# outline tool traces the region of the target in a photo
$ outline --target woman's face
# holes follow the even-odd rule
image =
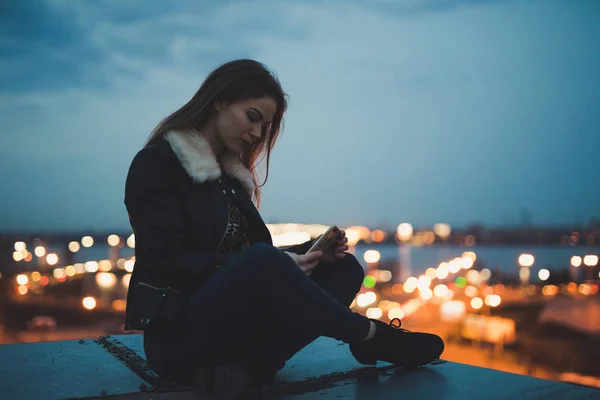
[[[262,97],[264,98],[251,99],[238,101],[231,103],[221,103],[216,105],[216,124],[217,132],[222,142],[227,150],[238,153],[242,153],[250,149],[255,142],[261,139],[262,135],[270,129],[270,124],[275,113],[276,109],[276,103],[271,97]]]

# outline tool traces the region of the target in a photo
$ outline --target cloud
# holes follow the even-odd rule
[[[33,51],[29,55],[36,65],[41,81],[55,83],[1,93],[0,104],[6,117],[28,134],[16,130],[6,134],[6,139],[19,140],[39,157],[69,156],[74,154],[93,155],[100,151],[110,151],[112,144],[123,143],[123,132],[146,132],[166,113],[179,105],[195,91],[204,75],[220,62],[237,57],[255,56],[273,64],[291,90],[318,89],[304,81],[323,79],[332,103],[338,103],[343,91],[351,92],[356,84],[363,85],[367,91],[376,92],[378,88],[371,87],[373,70],[380,76],[388,75],[412,58],[418,62],[429,63],[426,53],[405,43],[394,19],[356,6],[340,9],[330,5],[269,2],[245,4],[231,2],[221,7],[206,7],[190,2],[168,9],[148,9],[138,2],[55,2],[40,7],[46,14],[15,11],[27,24],[36,25],[38,21],[68,21],[67,25],[53,33],[51,24],[41,24],[38,32],[20,37],[25,43],[35,43],[64,57],[55,59],[58,65],[40,69],[49,50]],[[411,85],[431,84],[431,76],[402,74],[396,77]],[[42,117],[27,121],[18,121],[22,114],[14,112],[15,108],[25,113],[35,113]],[[408,54],[398,59],[389,55],[401,49]],[[37,74],[27,71],[20,72],[23,80]],[[352,27],[360,25],[379,29],[356,30]],[[86,146],[67,146],[63,143],[85,143]],[[4,153],[8,158],[11,151],[6,145]],[[346,70],[344,74],[335,73],[340,67]],[[59,132],[62,140],[57,141],[54,136]],[[386,36],[397,40],[386,42]],[[339,23],[330,24],[337,16]]]
[[[11,1],[3,3],[0,22],[0,48],[3,55],[1,65],[2,92],[12,94],[26,90],[48,90],[59,89],[69,86],[88,85],[92,84],[99,85],[104,83],[85,73],[90,66],[101,62],[103,56],[89,42],[85,28],[79,26],[74,22],[72,13],[60,8],[45,0],[34,0],[25,2]]]
[[[183,58],[191,62],[213,59],[227,59],[258,50],[251,39],[257,36],[272,35],[279,38],[300,39],[310,31],[311,17],[300,19],[294,17],[295,10],[309,10],[315,15],[352,9],[370,15],[374,10],[381,15],[391,12],[397,15],[410,15],[415,12],[433,12],[478,2],[454,0],[399,1],[393,2],[382,0],[367,8],[363,2],[351,1],[343,5],[318,2],[278,2],[270,0],[248,3],[237,1],[210,2],[184,1],[175,3],[155,1],[150,8],[147,2],[136,0],[125,2],[106,0],[90,2],[73,2],[61,0],[33,0],[26,2],[10,1],[3,4],[0,35],[3,55],[4,91],[60,89],[66,87],[101,87],[111,82],[115,73],[130,77],[127,73],[139,72],[145,66],[141,62],[178,64]],[[369,25],[359,23],[356,30]]]
[[[498,215],[516,213],[522,203],[533,204],[540,199],[527,188],[536,188],[535,181],[547,183],[544,173],[560,178],[562,173],[548,160],[538,155],[540,170],[533,175],[529,159],[543,131],[551,149],[574,148],[564,134],[573,130],[589,139],[598,116],[584,111],[585,104],[598,104],[597,57],[581,56],[591,50],[593,14],[579,15],[562,19],[557,11],[544,16],[565,33],[547,33],[529,21],[545,10],[535,5],[516,7],[514,2],[453,2],[439,0],[365,3],[289,2],[160,2],[149,8],[144,1],[112,1],[78,2],[56,0],[40,3],[36,12],[15,5],[8,14],[23,22],[1,30],[2,51],[11,54],[7,63],[11,83],[0,90],[0,115],[6,128],[0,137],[0,168],[9,171],[7,184],[19,194],[1,201],[3,210],[24,209],[23,214],[0,213],[0,223],[10,227],[122,227],[128,224],[121,199],[127,165],[156,123],[190,98],[208,72],[221,62],[240,57],[255,57],[277,71],[291,99],[284,135],[274,154],[271,175],[265,191],[263,210],[265,218],[317,222],[362,223],[403,220],[429,222],[499,221]],[[584,159],[578,170],[591,167],[587,157],[593,147],[586,146],[578,150]],[[315,193],[328,197],[328,205],[314,208]],[[556,56],[557,47],[570,54],[568,63]],[[563,202],[567,181],[554,196]],[[550,41],[563,37],[580,47]],[[592,209],[594,194],[589,192],[586,210]],[[463,201],[469,187],[469,195],[477,207]],[[539,213],[553,219],[550,206]],[[515,199],[512,190],[522,190],[523,199]],[[21,32],[21,26],[34,26],[33,31]],[[568,129],[562,125],[569,117],[573,122]],[[570,102],[555,93],[569,94]],[[556,110],[549,120],[545,110]],[[573,70],[580,78],[567,76]]]

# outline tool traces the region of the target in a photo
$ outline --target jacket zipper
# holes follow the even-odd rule
[[[219,243],[215,251],[218,252],[224,240],[225,236],[226,235],[230,220],[229,205],[228,203],[227,210],[227,222],[225,226],[225,229],[223,233]],[[219,177],[218,182],[220,185],[222,182],[222,181]]]
[[[217,253],[218,252],[225,238],[229,224],[230,220],[229,206],[228,205],[227,216],[227,222],[225,226],[225,229],[223,233],[219,243],[216,249]]]
[[[157,287],[140,281],[138,284],[140,286],[144,286],[157,291],[162,291],[166,293],[171,291],[173,292],[180,293],[179,291],[170,287],[163,288],[161,287]]]

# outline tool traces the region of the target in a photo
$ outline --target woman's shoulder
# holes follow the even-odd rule
[[[158,175],[169,175],[177,170],[178,164],[176,157],[168,143],[165,140],[161,139],[146,146],[137,152],[132,161],[129,170],[129,175],[137,175],[141,174],[145,175],[149,174]]]
[[[163,139],[160,139],[155,142],[148,145],[139,150],[134,159],[139,158],[158,158],[167,160],[173,158],[174,154],[170,146],[167,141]]]
[[[132,167],[137,165],[154,164],[172,163],[176,162],[175,155],[168,143],[163,139],[159,140],[146,146],[137,152],[132,161]]]

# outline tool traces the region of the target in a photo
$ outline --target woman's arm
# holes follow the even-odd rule
[[[136,246],[140,246],[149,258],[149,269],[160,279],[164,279],[166,283],[171,284],[197,278],[206,273],[207,269],[226,264],[231,255],[205,252],[189,247],[180,206],[181,202],[176,191],[177,166],[169,156],[161,154],[157,148],[144,148],[137,154],[132,163],[127,177],[125,193],[125,203],[136,234]]]

